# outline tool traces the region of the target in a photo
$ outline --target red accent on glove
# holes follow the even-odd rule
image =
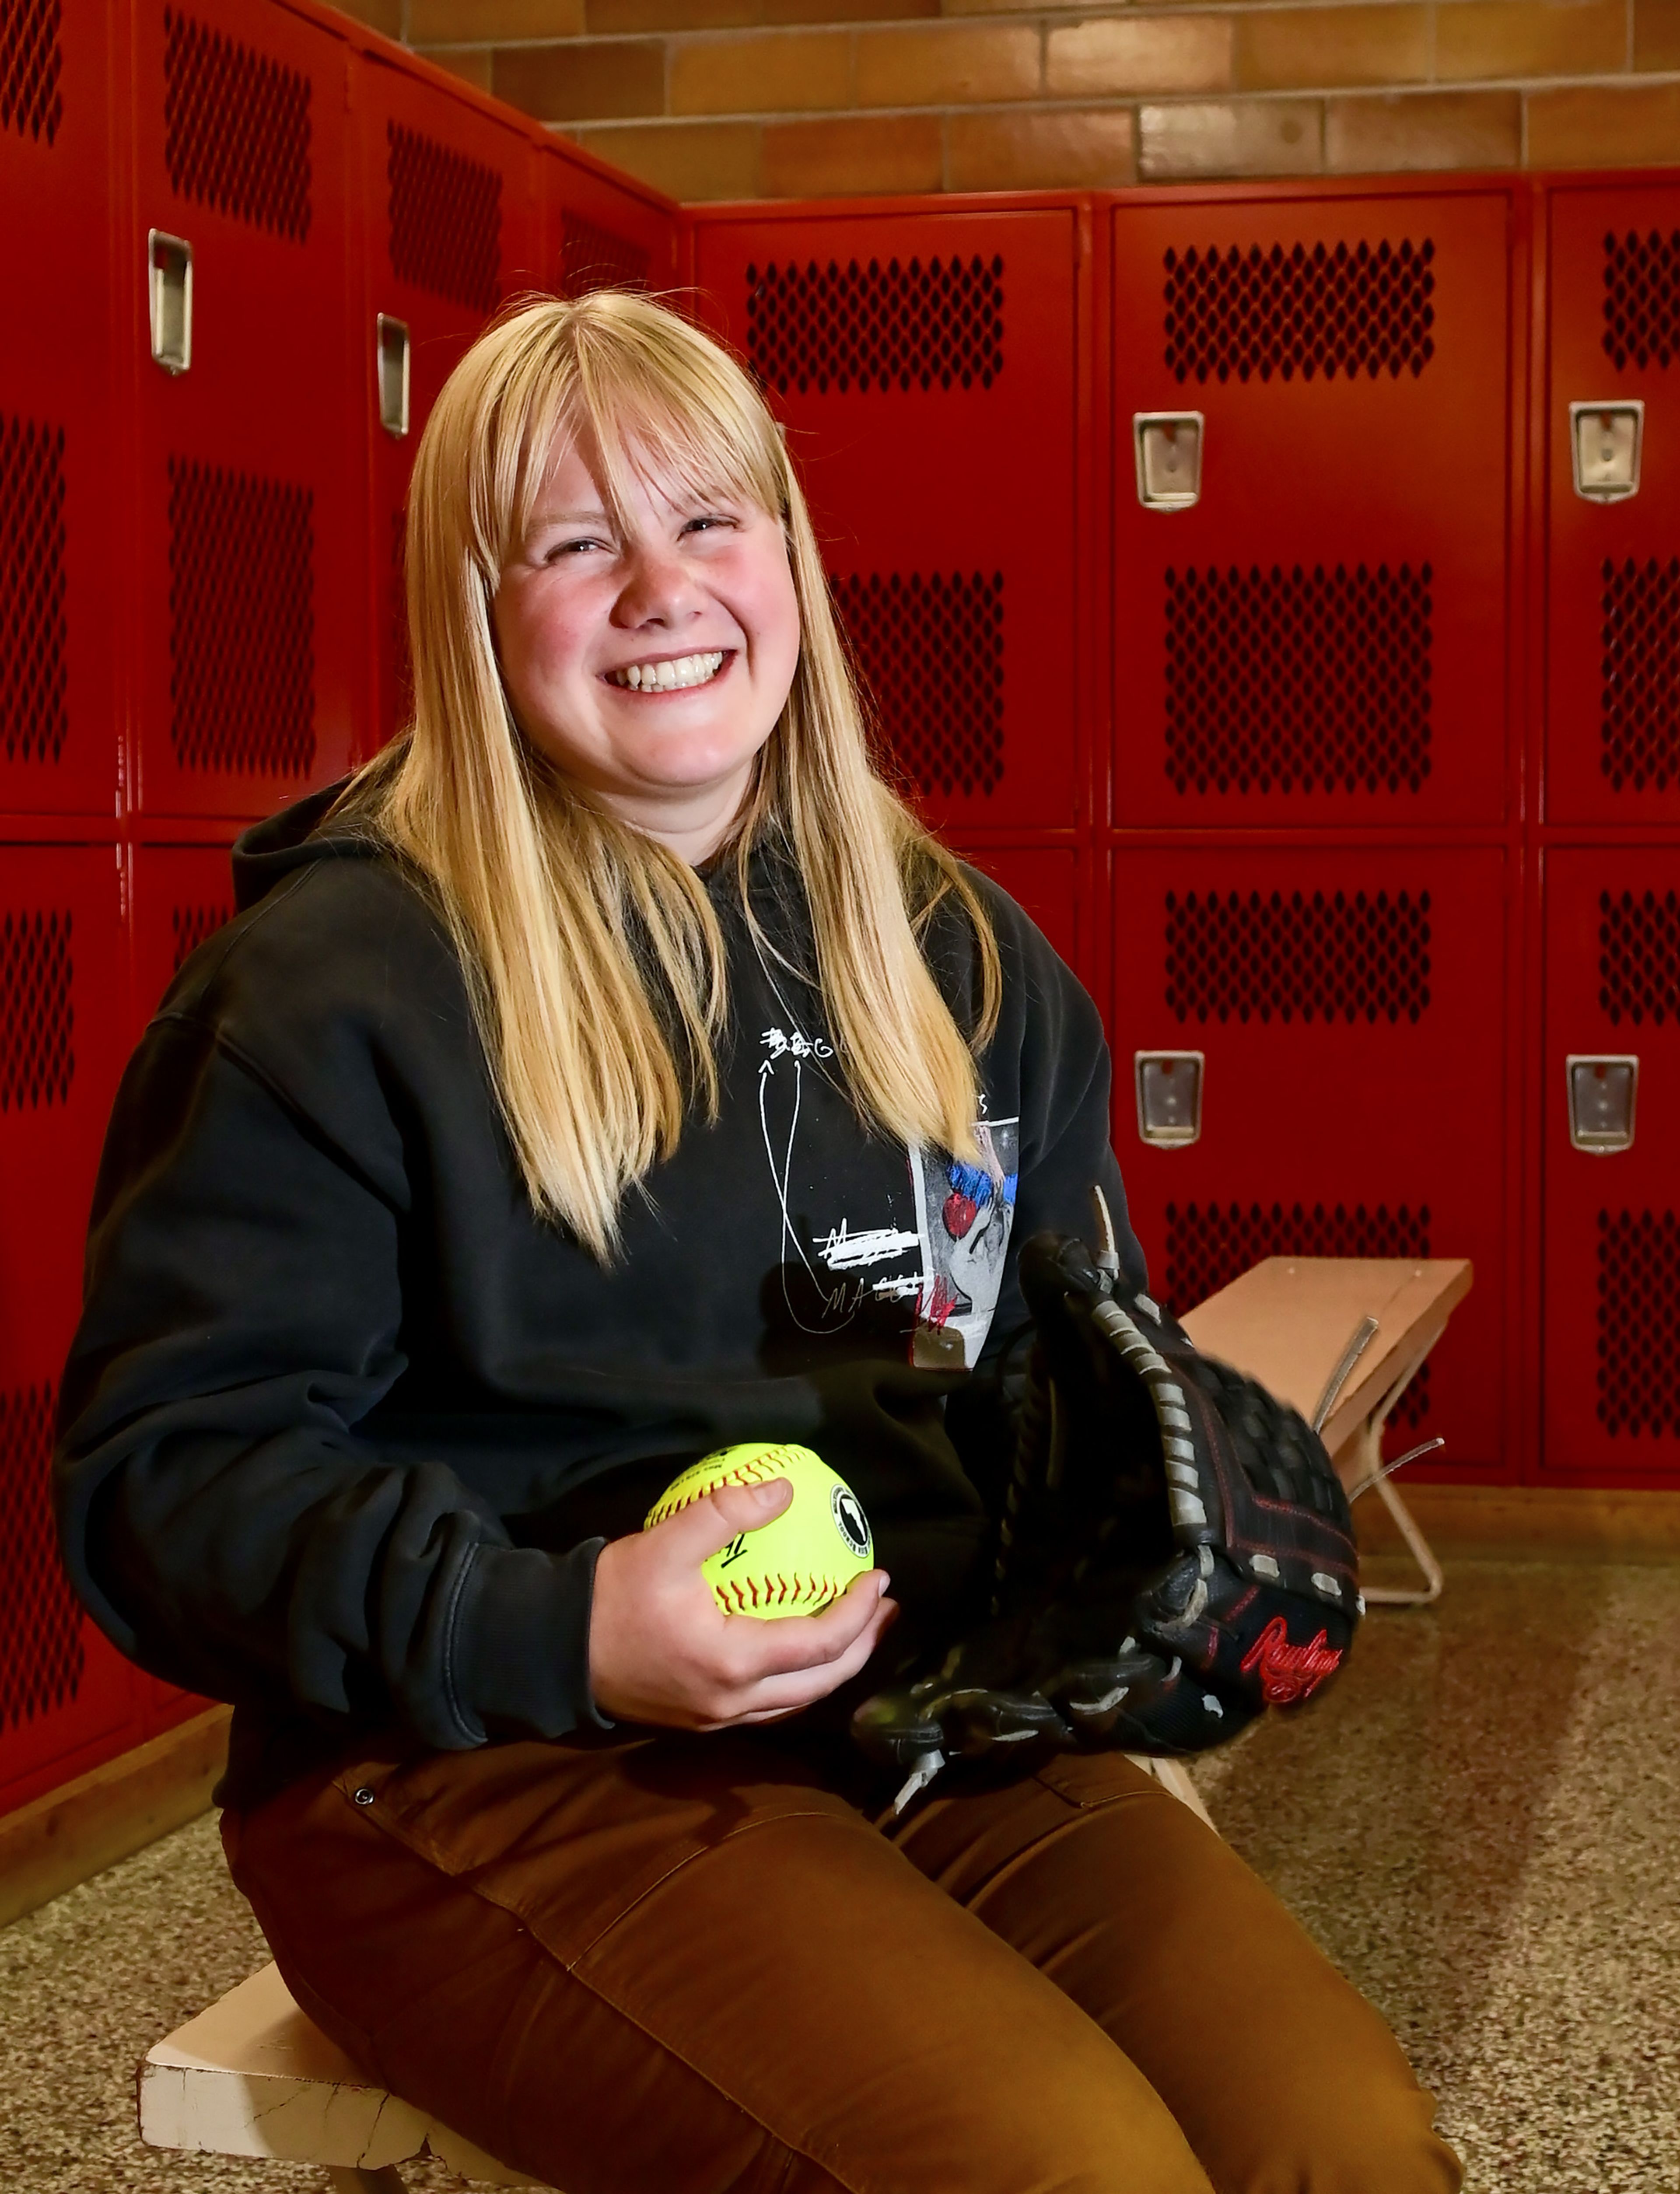
[[[1258,1669],[1263,1697],[1269,1705],[1285,1706],[1304,1701],[1339,1667],[1343,1657],[1342,1649],[1329,1649],[1324,1628],[1309,1643],[1299,1646],[1289,1644],[1285,1618],[1277,1615],[1269,1621],[1239,1665],[1245,1674]]]

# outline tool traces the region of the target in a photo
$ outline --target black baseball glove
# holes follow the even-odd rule
[[[1302,1703],[1340,1668],[1362,1611],[1347,1501],[1321,1443],[1300,1416],[1244,1375],[1200,1355],[1181,1327],[1147,1296],[1124,1285],[1075,1238],[1039,1233],[1022,1248],[1019,1277],[1036,1326],[1011,1479],[997,1525],[991,1616],[929,1671],[869,1698],[853,1716],[853,1736],[869,1755],[906,1772],[900,1806],[951,1758],[978,1758],[1010,1745],[1188,1755],[1230,1739],[1266,1708]]]

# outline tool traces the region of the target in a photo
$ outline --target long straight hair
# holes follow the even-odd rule
[[[747,501],[781,523],[797,596],[802,643],[789,698],[756,764],[732,847],[743,907],[764,949],[745,887],[754,846],[779,845],[803,881],[830,1034],[859,1115],[869,1129],[976,1161],[977,1054],[995,1030],[1000,988],[997,947],[984,910],[959,867],[877,773],[806,505],[775,423],[746,373],[717,342],[651,299],[604,290],[573,302],[526,302],[476,342],[445,385],[417,450],[407,516],[407,606],[413,676],[412,723],[349,787],[334,817],[356,820],[394,851],[426,887],[460,955],[498,1100],[532,1206],[567,1226],[604,1263],[618,1252],[622,1197],[676,1147],[690,1111],[715,1118],[720,1097],[716,1046],[728,1013],[725,941],[705,882],[688,862],[583,797],[521,732],[498,663],[492,609],[503,573],[522,542],[557,445],[589,449],[613,520],[621,527],[631,477]],[[922,945],[935,907],[954,894],[973,929],[977,977],[961,1029],[929,969]]]

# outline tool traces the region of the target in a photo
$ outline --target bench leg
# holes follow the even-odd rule
[[[400,2172],[394,2165],[374,2169],[365,2169],[357,2167],[327,2167],[327,2178],[335,2194],[405,2194],[405,2183]]]
[[[1188,1772],[1180,1760],[1148,1755],[1128,1755],[1133,1764],[1143,1770],[1198,1816],[1211,1829],[1218,1832]]]
[[[1424,1579],[1425,1589],[1366,1587],[1364,1594],[1367,1603],[1407,1605],[1429,1605],[1439,1598],[1443,1588],[1444,1577],[1438,1561],[1418,1524],[1389,1480],[1378,1478],[1374,1488],[1391,1516]]]

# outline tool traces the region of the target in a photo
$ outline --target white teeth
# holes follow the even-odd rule
[[[667,692],[705,684],[717,675],[724,661],[724,651],[702,652],[676,659],[633,665],[608,674],[611,681],[633,690]]]

